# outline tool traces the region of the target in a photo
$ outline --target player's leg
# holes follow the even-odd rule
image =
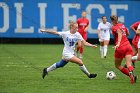
[[[132,60],[140,60],[140,38],[137,45],[138,48],[137,50],[138,50],[138,54],[136,54],[135,56],[132,57]],[[136,50],[136,49],[135,50]]]
[[[104,40],[104,58],[106,58],[108,48],[109,40]]]
[[[42,76],[43,80],[44,78],[48,73],[49,72],[54,70],[58,68],[64,67],[68,62],[62,59],[60,61],[55,63],[49,67],[48,68],[44,68],[43,71]]]
[[[80,42],[82,41],[78,41],[77,45],[76,56],[77,56],[80,49],[82,43]]]
[[[134,76],[134,69],[131,63],[131,59],[132,55],[127,55],[125,56],[126,60],[126,64],[129,72],[130,81],[131,83],[135,83],[136,81],[136,76]]]
[[[123,59],[117,58],[115,58],[115,67],[119,70],[124,74],[128,76],[129,76],[129,72],[128,69],[122,66],[121,65]]]
[[[79,58],[82,59],[83,57],[84,48],[84,44],[82,42],[80,49],[80,54]],[[87,34],[85,33],[83,33],[81,34],[84,40],[86,41],[87,39]]]
[[[83,71],[81,72],[83,72],[90,78],[94,78],[98,75],[96,74],[90,74],[89,72],[83,63],[81,59],[80,59],[75,56],[73,56],[69,61],[73,63],[75,63],[79,65],[81,70]]]
[[[83,57],[84,46],[81,42],[80,53],[79,58],[82,59]]]
[[[99,41],[100,43],[100,53],[102,59],[104,56],[104,41],[100,39]]]
[[[137,49],[137,45],[135,43],[134,45],[134,41],[132,45],[133,55],[135,57],[132,57],[132,63],[135,68],[135,63],[137,59],[136,60],[138,51]]]

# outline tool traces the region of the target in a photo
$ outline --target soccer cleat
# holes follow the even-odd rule
[[[106,58],[106,56],[103,57]]]
[[[135,69],[135,62],[132,62],[132,65]]]
[[[94,78],[98,75],[96,74],[91,74],[87,77],[92,78]]]
[[[42,74],[42,78],[44,79],[47,74],[48,76],[47,68],[44,68]]]
[[[132,84],[136,83],[137,77],[138,76],[130,75],[130,83]]]
[[[136,83],[138,76],[134,76],[134,82]]]

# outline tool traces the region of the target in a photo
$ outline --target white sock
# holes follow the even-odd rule
[[[100,50],[101,58],[103,58],[104,54],[104,47],[102,46],[100,46]]]
[[[106,56],[107,52],[107,45],[104,45],[104,56]]]
[[[85,66],[85,65],[81,66],[80,67],[80,68],[88,77],[90,74]]]
[[[48,72],[52,71],[56,69],[56,63],[54,63],[54,64],[47,68],[47,72]]]
[[[133,60],[137,60],[139,58],[136,56],[132,56],[131,60],[132,59]]]

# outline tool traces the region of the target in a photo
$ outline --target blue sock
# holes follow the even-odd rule
[[[60,59],[60,61],[56,63],[56,68],[64,67],[68,62],[62,59],[61,61]]]

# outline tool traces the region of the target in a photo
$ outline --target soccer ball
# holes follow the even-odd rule
[[[115,79],[116,75],[113,71],[108,71],[106,75],[106,78],[109,80],[111,80]]]

